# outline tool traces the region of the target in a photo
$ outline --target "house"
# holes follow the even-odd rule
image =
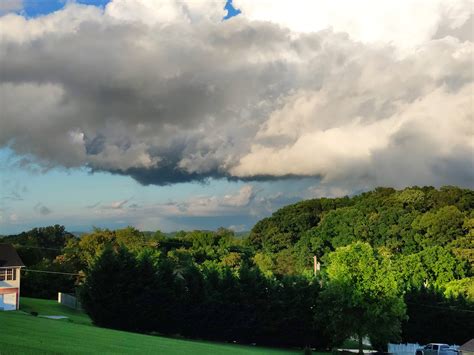
[[[0,311],[15,310],[19,309],[20,283],[20,269],[25,266],[14,247],[10,244],[0,244]]]
[[[458,348],[458,353],[461,355],[474,355],[474,338],[473,338]]]

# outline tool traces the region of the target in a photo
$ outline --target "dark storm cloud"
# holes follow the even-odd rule
[[[52,213],[51,209],[50,209],[41,203],[39,202],[33,207],[34,211],[35,211],[39,214],[43,216],[44,216],[48,215]]]
[[[0,146],[8,146],[24,158],[23,163],[45,169],[59,166],[69,168],[87,166],[91,170],[131,176],[143,185],[156,184],[161,185],[218,178],[260,181],[300,177],[320,177],[322,183],[355,190],[379,184],[467,183],[473,167],[464,152],[472,151],[472,109],[468,105],[472,89],[472,39],[465,36],[465,23],[453,27],[451,15],[438,21],[436,38],[419,42],[416,50],[402,52],[394,45],[358,41],[346,34],[327,30],[302,34],[275,23],[247,20],[241,16],[221,23],[218,8],[210,8],[211,4],[189,3],[186,12],[169,0],[169,13],[160,8],[159,2],[116,0],[104,12],[87,6],[70,5],[64,10],[39,19],[27,19],[13,15],[0,18],[0,26],[8,30],[1,39],[0,96],[2,107],[0,126]],[[151,5],[161,11],[146,11]],[[445,128],[432,129],[433,122]],[[450,110],[439,108],[440,102]]]
[[[99,202],[94,203],[90,205],[85,206],[85,208],[89,209],[93,209],[97,207],[101,204],[100,200]]]
[[[22,201],[26,198],[24,197],[29,191],[26,185],[24,185],[17,181],[10,179],[4,179],[0,181],[0,185],[2,188],[2,195],[0,195],[0,200],[9,201]]]
[[[4,196],[1,197],[1,199],[15,201],[23,201],[24,199],[18,192],[14,191],[13,191],[8,194]]]

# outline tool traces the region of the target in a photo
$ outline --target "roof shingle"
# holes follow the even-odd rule
[[[458,350],[467,351],[474,351],[474,338],[473,338],[461,346]]]
[[[0,266],[1,268],[8,267],[21,267],[25,266],[12,244],[0,244]]]

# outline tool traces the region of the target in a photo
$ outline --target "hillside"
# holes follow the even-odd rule
[[[459,276],[472,274],[474,263],[474,191],[450,186],[439,188],[427,187],[413,187],[398,191],[392,188],[381,188],[352,197],[330,199],[326,198],[308,200],[284,207],[257,223],[252,230],[247,242],[257,253],[257,259],[264,270],[279,274],[296,274],[312,270],[312,258],[314,254],[324,263],[326,255],[337,248],[359,241],[366,242],[392,256],[424,255],[420,254],[434,248],[448,252],[461,264],[465,265],[465,272],[459,271]],[[453,275],[450,280],[458,279]]]
[[[328,326],[335,318],[324,313],[358,314],[349,301],[346,311],[341,313],[339,303],[332,302],[339,295],[343,304],[353,290],[363,289],[368,292],[355,300],[370,300],[363,305],[368,311],[379,305],[387,305],[383,312],[394,317],[393,326],[386,335],[377,333],[378,329],[387,329],[384,316],[367,318],[364,332],[377,343],[377,349],[383,350],[388,341],[429,342],[464,343],[473,333],[465,324],[474,324],[474,191],[451,186],[438,189],[431,187],[413,187],[400,190],[381,188],[352,197],[311,199],[284,207],[255,225],[248,237],[241,238],[223,227],[215,231],[181,231],[169,237],[160,231],[142,232],[132,227],[114,230],[97,228],[79,238],[73,236],[60,225],[33,229],[18,235],[5,237],[3,241],[13,243],[27,266],[22,281],[22,295],[40,298],[54,298],[59,290],[67,292],[81,291],[83,307],[95,323],[104,327],[146,333],[155,332],[172,336],[178,334],[187,338],[286,347],[302,347],[308,344],[321,349],[340,345],[354,334],[354,329],[344,329],[345,324]],[[321,264],[320,272],[315,275],[313,268],[314,255]],[[353,328],[360,323],[360,317],[354,317]],[[343,291],[331,293],[344,283]],[[376,294],[370,290],[375,287],[380,289]]]
[[[168,355],[187,354],[205,355],[212,354],[240,354],[244,355],[271,354],[300,354],[296,352],[218,343],[184,340],[138,334],[96,327],[91,325],[86,315],[66,308],[52,301],[23,298],[22,303],[22,311],[29,311],[35,310],[41,315],[36,317],[21,311],[17,312],[0,312],[0,354],[55,354],[59,353],[78,354],[94,353],[109,354],[170,354]],[[68,316],[69,320],[53,320],[40,317],[43,314]]]

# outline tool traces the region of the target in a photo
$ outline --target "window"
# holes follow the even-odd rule
[[[1,269],[0,270],[0,281],[12,281],[16,280],[16,270],[12,268],[7,269],[3,268]]]
[[[433,345],[433,350],[438,350],[438,345]]]

